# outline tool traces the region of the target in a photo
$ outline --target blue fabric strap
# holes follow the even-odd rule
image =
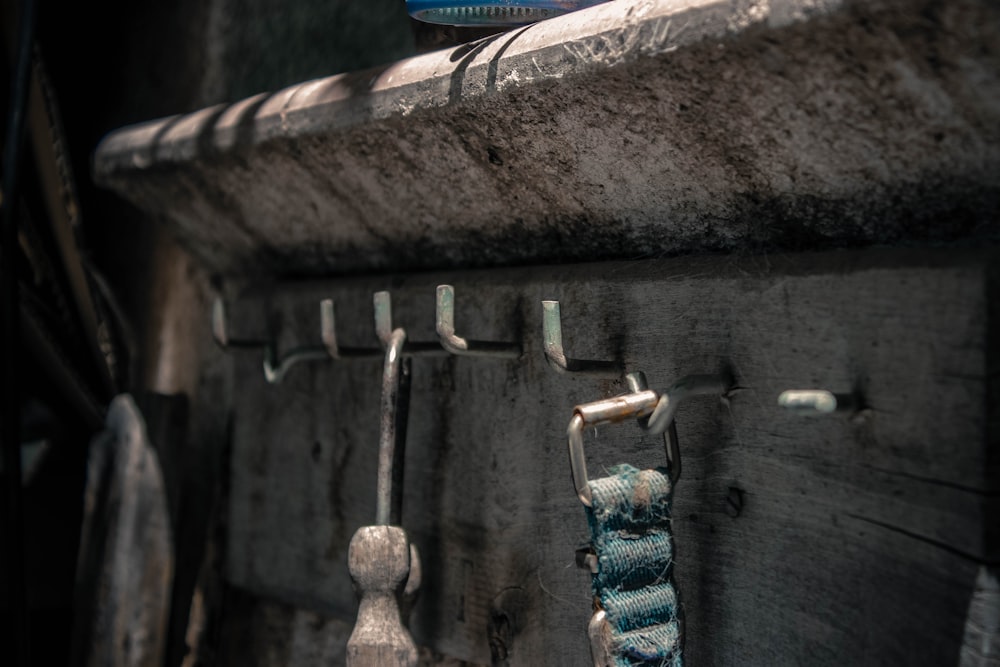
[[[593,578],[593,591],[606,613],[611,632],[613,653],[618,667],[649,666],[683,667],[677,594],[672,582],[673,549],[670,528],[672,489],[669,473],[666,469],[640,470],[628,465],[619,465],[610,470],[611,476],[591,481],[592,505],[587,511],[598,568]]]

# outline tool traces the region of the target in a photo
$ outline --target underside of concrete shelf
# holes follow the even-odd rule
[[[279,92],[120,130],[107,137],[96,151],[95,179],[174,227],[181,239],[212,269],[223,273],[284,276],[653,256],[712,251],[746,252],[905,242],[952,241],[996,237],[1000,193],[1000,4],[986,0],[619,0],[474,43],[366,71],[307,82]]]

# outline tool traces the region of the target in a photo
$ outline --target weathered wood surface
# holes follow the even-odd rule
[[[215,271],[243,274],[320,275],[374,270],[429,269],[750,249],[814,249],[842,245],[997,236],[1000,161],[1000,6],[987,0],[619,0],[481,41],[362,72],[302,83],[282,91],[118,131],[103,141],[95,156],[95,178],[146,211],[169,221],[186,245]]]
[[[351,623],[316,612],[273,601],[264,601],[242,591],[234,589],[226,592],[225,614],[220,621],[218,652],[206,664],[235,665],[276,665],[298,666],[345,665],[345,646],[351,631]]]
[[[588,661],[589,575],[573,566],[575,549],[587,541],[586,519],[571,486],[564,434],[574,404],[625,391],[623,383],[557,375],[545,364],[541,347],[541,298],[561,299],[567,353],[583,358],[624,360],[627,370],[645,370],[653,386],[663,388],[683,374],[732,370],[741,389],[728,403],[702,398],[682,407],[678,418],[684,467],[676,498],[677,579],[687,614],[687,657],[691,665],[957,664],[981,566],[999,563],[995,276],[989,252],[939,250],[656,261],[383,277],[284,285],[246,295],[231,306],[233,337],[261,337],[271,325],[285,350],[296,344],[319,344],[319,299],[335,297],[342,345],[373,345],[371,293],[391,288],[396,325],[407,327],[411,340],[433,340],[435,284],[455,284],[457,332],[469,338],[524,341],[524,356],[516,361],[448,357],[414,360],[403,525],[423,557],[423,585],[410,626],[417,643],[445,656],[478,664],[581,665]],[[227,546],[229,581],[244,590],[351,624],[357,607],[347,568],[347,546],[354,531],[374,518],[381,361],[321,362],[294,368],[279,386],[264,384],[260,352],[232,351],[236,393]],[[663,448],[629,424],[587,432],[591,476],[619,461],[647,467],[663,463]],[[775,402],[782,389],[810,387],[861,393],[869,410],[861,415],[806,419],[781,412]]]

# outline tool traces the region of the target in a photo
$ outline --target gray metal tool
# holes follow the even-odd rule
[[[381,408],[381,425],[377,489],[376,525],[363,527],[355,533],[349,546],[348,565],[361,601],[356,622],[347,646],[347,667],[415,667],[417,663],[417,648],[404,623],[415,597],[420,577],[419,557],[401,527],[403,464],[410,385],[409,359],[402,358],[407,333],[398,327],[386,337]]]

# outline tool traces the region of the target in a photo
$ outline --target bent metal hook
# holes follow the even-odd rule
[[[521,356],[521,345],[516,343],[470,340],[457,335],[455,327],[455,297],[454,288],[450,285],[438,285],[436,292],[436,330],[442,347],[452,354],[456,355],[516,359]]]
[[[543,343],[546,360],[553,369],[562,374],[576,374],[597,377],[615,378],[620,377],[622,371],[621,366],[618,362],[576,359],[568,356],[565,352],[563,341],[560,302],[552,300],[543,300]]]
[[[280,383],[290,369],[300,362],[324,360],[329,357],[326,347],[309,346],[296,348],[284,354],[278,352],[276,344],[272,341],[231,339],[228,327],[228,314],[225,302],[221,297],[217,297],[213,303],[212,316],[212,336],[221,348],[250,349],[264,349],[263,370],[266,381],[270,384]]]

